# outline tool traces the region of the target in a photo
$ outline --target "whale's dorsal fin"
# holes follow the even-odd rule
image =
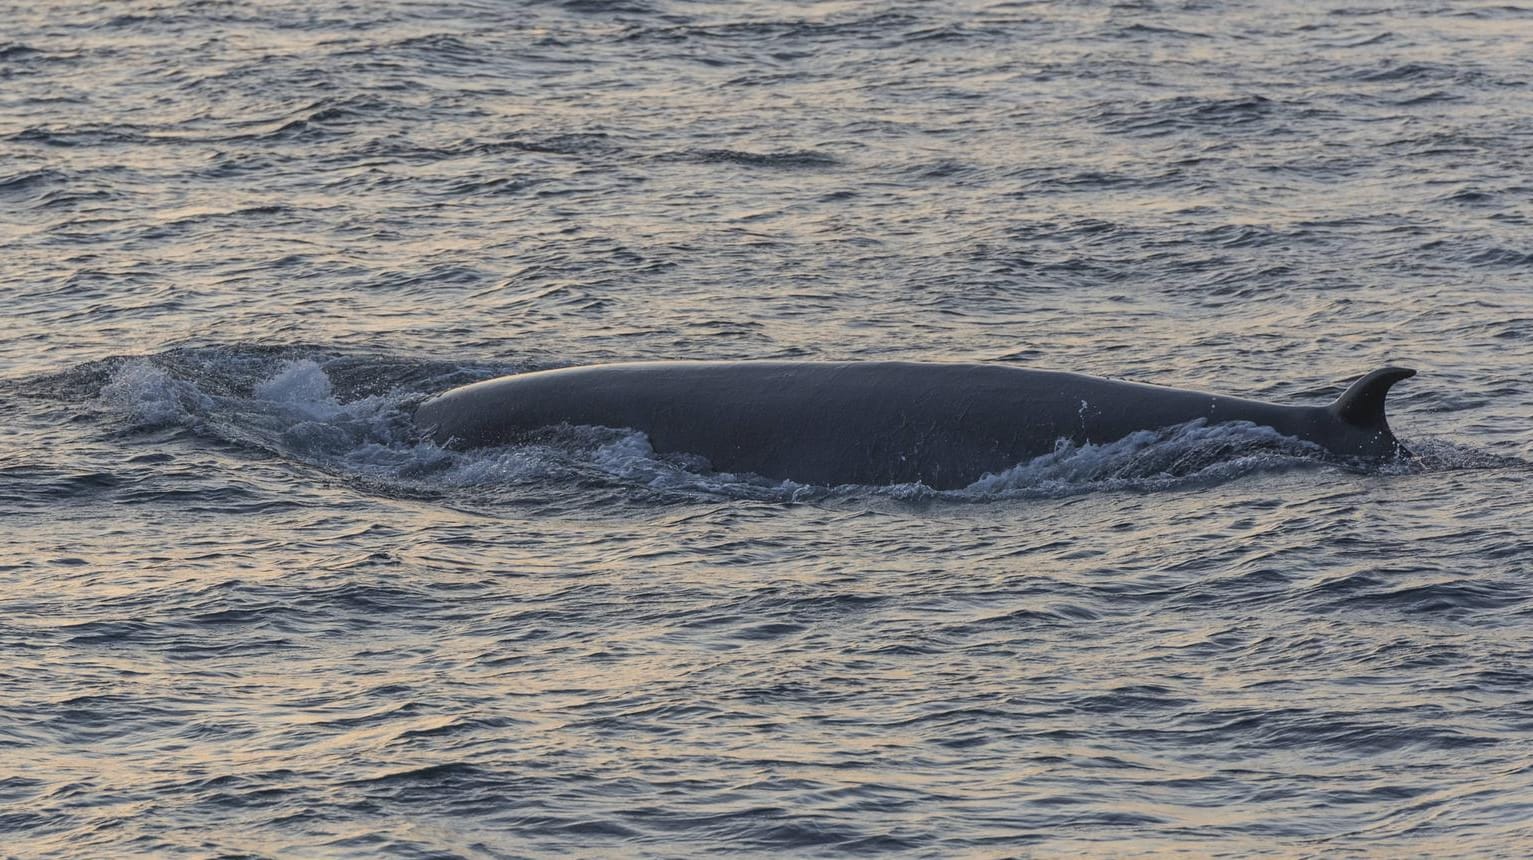
[[[1417,374],[1413,369],[1392,366],[1376,370],[1357,380],[1329,407],[1329,411],[1347,423],[1363,428],[1387,427],[1385,417],[1385,396],[1393,384]]]

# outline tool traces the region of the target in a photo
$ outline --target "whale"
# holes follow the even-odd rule
[[[514,444],[561,425],[631,429],[645,433],[654,452],[701,456],[716,473],[743,473],[813,485],[886,485],[919,482],[937,490],[961,488],[1055,450],[1063,441],[1079,445],[1112,443],[1137,432],[1187,424],[1249,422],[1310,443],[1337,458],[1382,462],[1411,456],[1386,423],[1385,398],[1392,385],[1416,373],[1408,368],[1387,366],[1360,377],[1330,404],[1289,405],[1074,373],[980,362],[742,360],[738,361],[673,360],[588,365],[516,374],[460,386],[420,403],[413,416],[418,429],[439,444],[459,449]]]

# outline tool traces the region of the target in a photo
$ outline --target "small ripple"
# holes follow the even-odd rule
[[[701,149],[690,150],[666,157],[670,160],[693,161],[708,164],[729,164],[753,167],[779,169],[826,169],[840,166],[841,162],[833,156],[808,150],[790,150],[762,153],[730,149]]]
[[[1251,95],[1242,97],[1219,99],[1179,96],[1138,104],[1127,110],[1115,106],[1104,106],[1092,117],[1110,132],[1139,137],[1153,137],[1211,126],[1228,132],[1269,119],[1279,111],[1280,105],[1263,96]]]
[[[1347,77],[1353,80],[1365,82],[1419,81],[1454,79],[1459,73],[1456,69],[1423,63],[1399,63],[1387,62],[1378,66],[1362,68],[1348,74]]]

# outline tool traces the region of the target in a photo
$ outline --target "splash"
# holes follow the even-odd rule
[[[1252,474],[1318,466],[1324,462],[1325,454],[1319,446],[1281,434],[1272,429],[1245,422],[1231,422],[1208,425],[1202,420],[1156,430],[1138,431],[1122,439],[1106,444],[1078,444],[1061,439],[1055,450],[997,474],[986,475],[955,494],[969,498],[1066,495],[1099,490],[1155,491],[1229,481]]]
[[[149,427],[186,423],[212,407],[213,399],[204,394],[192,383],[176,379],[163,369],[143,360],[124,363],[101,389],[98,400],[106,408],[123,416],[135,427]]]
[[[289,361],[277,375],[255,387],[254,393],[257,398],[279,405],[294,413],[304,415],[315,421],[331,421],[348,412],[336,399],[333,385],[324,370],[312,359]]]

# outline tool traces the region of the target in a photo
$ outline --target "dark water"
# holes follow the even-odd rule
[[[1533,276],[1533,6],[1499,2],[869,3],[514,2],[238,3],[160,2],[6,4],[0,34],[0,409],[0,852],[9,856],[451,856],[909,853],[916,856],[1227,855],[1519,856],[1533,838]],[[1358,374],[1390,362],[1422,371],[1391,396],[1392,424],[1421,462],[1360,471],[1258,430],[1186,429],[1046,457],[962,490],[806,486],[710,473],[651,453],[642,435],[590,430],[501,451],[448,452],[419,439],[407,415],[427,394],[503,371],[665,357],[978,359],[1066,369],[1295,403],[1322,403]]]

